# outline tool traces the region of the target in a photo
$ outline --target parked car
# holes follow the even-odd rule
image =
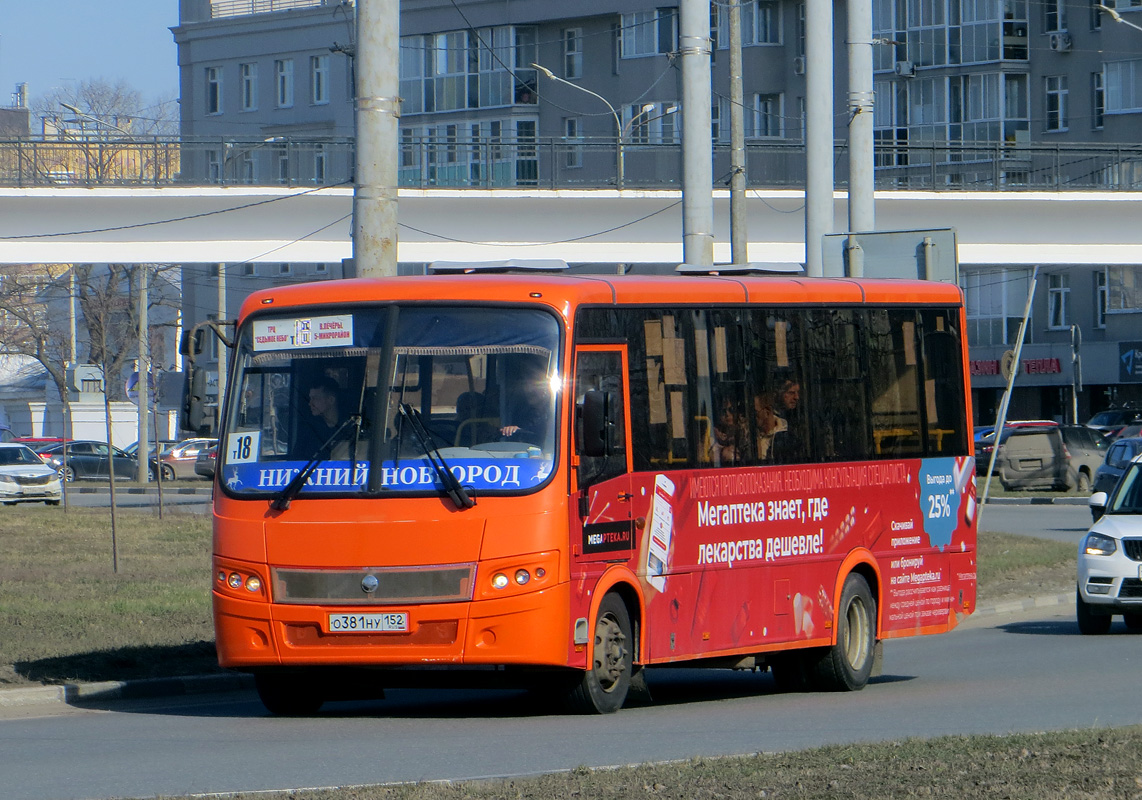
[[[180,440],[174,439],[161,439],[157,441],[148,441],[148,451],[152,458],[157,451],[161,452],[172,446],[178,444]],[[138,452],[139,442],[135,441],[124,449],[124,452],[133,457],[138,458]]]
[[[1142,435],[1142,423],[1135,422],[1118,429],[1104,434],[1104,438],[1108,441],[1113,441],[1124,438],[1138,437]]]
[[[975,444],[976,470],[978,475],[985,475],[995,443],[995,425],[975,428]],[[1000,439],[1001,446],[1013,430],[1026,428],[1057,427],[1059,423],[1049,420],[1015,420],[1005,423],[1004,432]]]
[[[113,463],[116,478],[131,480],[137,477],[138,462],[122,450],[103,442],[78,440],[54,445],[41,454],[44,458],[45,462],[59,473],[60,477],[69,482],[78,479],[107,479],[111,473],[109,467]],[[65,468],[63,455],[65,445],[67,449],[67,463]]]
[[[1121,438],[1109,443],[1104,461],[1096,471],[1093,487],[1094,493],[1101,492],[1110,493],[1129,463],[1136,456],[1142,453],[1142,437],[1135,436]]]
[[[212,480],[215,474],[218,446],[217,442],[208,448],[200,450],[196,458],[194,469],[196,474]]]
[[[171,480],[197,477],[196,464],[199,453],[216,444],[217,439],[199,438],[185,440],[167,448],[159,454],[157,458],[153,456],[150,460],[150,468],[151,480],[155,479],[161,464],[161,472],[163,480]]]
[[[7,505],[14,505],[21,502],[43,502],[49,505],[57,505],[61,502],[62,490],[60,477],[53,468],[49,466],[28,446],[18,443],[0,443],[0,501]]]
[[[1128,425],[1138,422],[1142,422],[1142,411],[1129,407],[1119,407],[1098,412],[1087,421],[1086,426],[1099,431],[1104,435],[1116,436],[1121,429]]]
[[[1104,460],[1107,444],[1098,433],[1084,426],[1058,425],[1023,427],[1004,432],[999,445],[999,454],[996,459],[996,472],[1005,489],[1021,489],[1042,488],[1064,490],[1090,491],[1095,473]]]
[[[1104,634],[1110,629],[1113,615],[1121,614],[1128,628],[1142,631],[1142,502],[1142,460],[1135,458],[1127,466],[1112,493],[1095,492],[1089,501],[1095,521],[1080,543],[1077,560],[1076,616],[1080,632],[1084,634]]]

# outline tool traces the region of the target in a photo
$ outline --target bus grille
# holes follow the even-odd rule
[[[472,598],[475,564],[456,565],[424,567],[345,570],[296,569],[274,568],[273,573],[274,602],[292,604],[380,605],[439,603],[466,601]],[[375,579],[375,591],[367,592],[364,587],[373,584],[370,576]]]

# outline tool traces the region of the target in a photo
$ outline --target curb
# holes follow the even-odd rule
[[[253,676],[245,673],[227,673],[225,674],[137,680],[133,681],[110,681],[16,688],[0,690],[0,708],[49,704],[75,704],[94,701],[172,697],[250,690],[254,688]],[[988,617],[1041,608],[1052,608],[1074,603],[1073,594],[1058,594],[1012,601],[977,608],[970,617]]]
[[[253,675],[241,673],[226,674],[137,680],[133,681],[111,681],[28,687],[0,690],[0,707],[25,706],[47,704],[69,704],[94,701],[184,696],[228,692],[254,688]]]

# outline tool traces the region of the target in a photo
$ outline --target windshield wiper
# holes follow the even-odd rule
[[[290,507],[291,500],[295,498],[310,475],[318,465],[329,458],[328,454],[330,449],[347,427],[352,426],[359,429],[363,418],[359,415],[350,415],[317,450],[305,465],[283,489],[271,503],[271,508],[282,512]]]
[[[424,427],[418,411],[406,403],[400,403],[399,408],[401,415],[407,419],[414,433],[421,443],[424,452],[437,474],[447,494],[458,509],[467,509],[476,505],[475,501],[449,468],[446,461],[435,444],[431,442],[430,436]]]

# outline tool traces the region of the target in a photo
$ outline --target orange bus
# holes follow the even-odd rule
[[[253,672],[261,699],[272,713],[312,714],[328,699],[383,695],[383,689],[419,681],[493,680],[559,694],[573,711],[615,712],[655,665],[679,664],[769,670],[781,689],[860,690],[878,668],[882,639],[945,632],[974,609],[976,581],[975,490],[964,308],[957,286],[916,281],[704,276],[453,274],[284,286],[252,294],[240,310],[224,408],[213,507],[213,610],[220,664]]]

